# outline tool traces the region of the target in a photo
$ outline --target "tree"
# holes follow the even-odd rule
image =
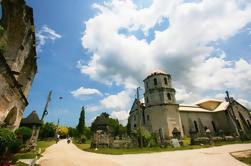
[[[55,131],[57,127],[55,124],[51,123],[47,123],[41,127],[40,132],[39,134],[40,138],[47,138],[54,137],[55,135]]]
[[[26,143],[27,140],[29,140],[32,134],[32,130],[30,128],[26,127],[21,127],[19,128],[15,131],[16,135],[21,137],[22,141],[22,143]]]
[[[80,135],[83,134],[84,134],[85,128],[85,109],[83,105],[80,115],[79,122],[76,128],[78,132]]]
[[[63,126],[59,126],[58,129],[58,131],[60,135],[62,138],[66,138],[68,135],[69,131],[68,127]]]

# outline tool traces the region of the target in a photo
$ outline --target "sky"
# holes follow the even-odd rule
[[[25,111],[24,116],[28,115],[31,111],[36,110],[41,117],[48,93],[52,90],[52,99],[48,109],[49,113],[46,117],[46,122],[56,122],[60,118],[60,124],[73,127],[77,125],[81,107],[85,105],[86,115],[86,121],[88,125],[102,112],[108,112],[113,118],[117,118],[122,124],[126,124],[129,111],[135,96],[137,87],[141,87],[140,95],[142,99],[144,92],[143,79],[153,71],[159,69],[171,74],[173,79],[173,85],[176,90],[176,99],[178,103],[193,103],[204,98],[211,98],[224,99],[226,89],[237,101],[251,109],[251,0],[138,0],[63,0],[57,1],[45,0],[41,1],[33,0],[27,0],[27,4],[33,8],[36,33],[38,61],[38,72],[35,78],[28,98],[29,104]]]

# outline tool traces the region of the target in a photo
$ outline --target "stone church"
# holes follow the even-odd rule
[[[32,8],[31,8],[26,5],[24,0],[2,0],[1,3],[2,13],[2,17],[0,21],[0,89],[0,127],[6,127],[12,130],[16,129],[19,125],[21,119],[25,108],[28,104],[27,98],[32,82],[37,71],[36,58],[36,52],[35,33]]]
[[[152,133],[161,133],[165,139],[173,138],[173,132],[178,130],[181,134],[181,136],[189,136],[191,132],[202,133],[209,129],[213,134],[217,134],[220,130],[227,134],[232,135],[239,134],[240,131],[247,132],[251,131],[251,120],[250,113],[247,108],[246,108],[232,98],[228,101],[213,99],[204,99],[193,104],[177,104],[175,97],[175,90],[172,86],[172,80],[171,75],[163,72],[154,72],[145,78],[144,83],[145,91],[144,96],[145,104],[136,98],[134,102],[129,114],[129,120],[132,131],[138,129],[139,126],[143,127]]]

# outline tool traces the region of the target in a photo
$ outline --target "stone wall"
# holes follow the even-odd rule
[[[170,105],[154,106],[146,108],[145,113],[146,117],[147,117],[145,126],[150,132],[154,133],[158,133],[161,129],[163,133],[165,138],[169,138],[173,136],[172,133],[173,129],[176,128],[181,132],[181,133],[183,137],[183,131],[181,126],[181,122],[180,115],[178,109],[178,105],[176,104],[171,105],[169,104]]]
[[[3,46],[0,55],[0,122],[0,127],[7,127],[13,130],[18,127],[24,110],[28,104],[27,99],[30,88],[33,80],[37,71],[36,58],[36,50],[34,25],[32,8],[31,8],[26,5],[24,0],[2,0],[1,4],[2,6],[2,16],[1,25],[4,29],[4,33],[0,37],[0,45]]]

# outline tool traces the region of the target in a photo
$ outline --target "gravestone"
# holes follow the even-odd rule
[[[178,139],[174,138],[172,139],[171,140],[171,145],[175,148],[181,147],[180,146],[180,144]]]

